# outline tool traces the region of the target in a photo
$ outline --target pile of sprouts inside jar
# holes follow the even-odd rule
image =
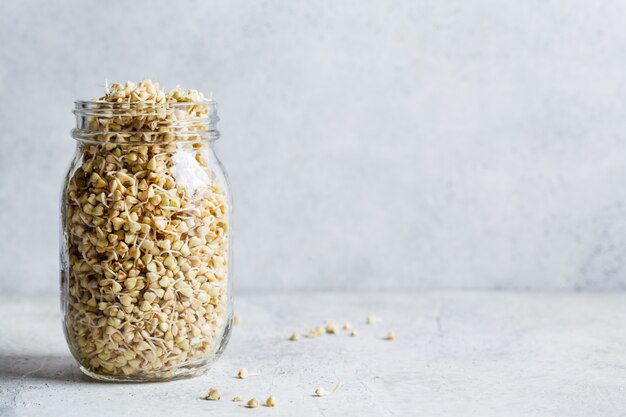
[[[177,89],[167,92],[151,81],[138,83],[112,84],[101,99],[88,102],[87,108],[76,113],[81,119],[75,135],[80,141],[77,166],[69,175],[64,195],[64,237],[67,250],[67,269],[62,278],[66,293],[65,330],[73,352],[83,367],[93,374],[118,375],[173,375],[179,367],[205,361],[218,350],[229,319],[228,290],[229,206],[224,185],[215,171],[211,157],[211,150],[203,139],[211,118],[208,102],[198,91]]]

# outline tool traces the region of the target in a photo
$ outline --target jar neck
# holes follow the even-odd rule
[[[165,103],[158,104],[145,102],[133,103],[116,103],[96,101],[77,101],[74,111],[77,123],[76,128],[72,130],[72,136],[79,141],[87,143],[138,144],[167,144],[175,142],[187,143],[205,141],[213,142],[218,139],[220,135],[216,125],[219,120],[217,113],[217,103],[211,100],[199,102]]]

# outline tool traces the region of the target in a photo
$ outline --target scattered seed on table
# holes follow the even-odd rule
[[[249,375],[249,374],[246,368],[242,368],[237,372],[237,376],[236,377],[240,379],[244,379],[248,377]]]
[[[320,386],[315,391],[314,397],[315,396],[320,397],[325,396],[329,394],[325,389]],[[330,393],[334,393],[335,392],[342,386],[342,382],[340,380],[336,385],[330,392]]]
[[[337,332],[337,326],[334,322],[330,321],[327,321],[325,325],[325,329],[326,333],[331,334],[336,334]]]
[[[210,388],[209,392],[208,393],[204,398],[206,400],[216,401],[221,399],[221,396],[217,388]]]
[[[325,333],[325,329],[322,327],[316,327],[318,328],[311,329],[308,331],[307,336],[309,338],[313,338],[321,336]]]
[[[277,403],[273,395],[270,395],[267,399],[265,405],[268,407],[274,407],[278,404]]]
[[[380,320],[376,317],[372,315],[368,315],[366,318],[366,324],[371,325],[379,321]]]

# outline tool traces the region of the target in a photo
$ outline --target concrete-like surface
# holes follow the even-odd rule
[[[526,293],[403,293],[366,294],[328,293],[249,294],[238,297],[236,307],[244,322],[236,328],[225,354],[205,376],[190,380],[153,384],[110,384],[91,381],[83,377],[67,351],[61,330],[56,298],[0,298],[0,416],[55,416],[74,417],[113,415],[118,417],[200,415],[238,416],[242,415],[289,416],[416,416],[479,417],[554,416],[622,416],[626,407],[626,294]],[[358,338],[343,333],[292,342],[286,340],[292,332],[315,326],[328,319],[352,322],[359,332]],[[236,395],[263,400],[272,392],[280,403],[276,409],[261,407],[252,411],[230,401]],[[317,385],[331,389],[339,380],[344,384],[336,393],[322,398],[311,397]],[[213,386],[221,390],[223,400],[215,403],[199,399]],[[242,381],[233,377],[240,367],[262,374]],[[378,315],[383,321],[369,327],[364,324],[366,314]],[[391,328],[398,338],[391,342],[382,339]]]

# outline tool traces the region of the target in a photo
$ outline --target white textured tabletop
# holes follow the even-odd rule
[[[4,416],[198,416],[202,415],[329,416],[623,416],[626,410],[626,294],[560,294],[450,292],[446,293],[290,294],[273,295],[251,294],[237,296],[235,309],[244,321],[236,327],[225,354],[204,377],[166,383],[138,384],[117,384],[94,382],[82,376],[64,344],[57,298],[0,298],[0,414]],[[293,342],[287,340],[289,334],[322,324],[325,320],[350,321],[358,330],[358,337],[349,337],[346,332]],[[236,395],[263,400],[271,393],[276,397],[279,407],[248,409],[229,400]],[[342,386],[329,396],[319,398],[311,396],[318,385],[330,389],[341,380]],[[207,401],[200,399],[213,385],[222,392],[222,401]],[[262,374],[242,380],[233,377],[240,367]],[[381,318],[381,322],[368,326],[363,322],[369,313]],[[391,328],[397,336],[393,342],[382,339]]]

